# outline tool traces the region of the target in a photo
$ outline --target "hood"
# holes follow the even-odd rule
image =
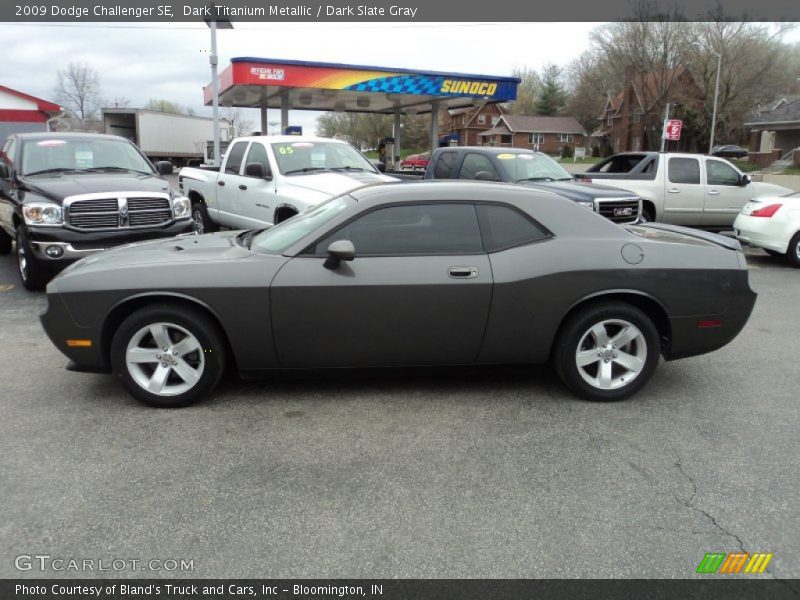
[[[207,262],[213,261],[217,262],[240,259],[252,254],[249,250],[237,244],[234,238],[242,232],[236,231],[226,231],[217,233],[203,235],[185,234],[172,238],[135,243],[117,247],[86,257],[67,267],[59,276],[83,272],[109,270],[131,267],[146,267],[149,271],[156,265],[170,265],[202,261]]]
[[[613,198],[617,199],[622,198],[637,198],[638,196],[630,191],[608,186],[585,183],[577,181],[527,182],[519,182],[529,187],[551,191],[566,197],[574,201],[588,201],[596,199]]]
[[[288,175],[284,179],[285,184],[334,196],[344,193],[365,185],[384,182],[394,182],[398,179],[378,173],[363,171],[342,172],[325,171],[312,173],[305,175]]]
[[[76,174],[67,173],[45,176],[23,177],[21,181],[26,192],[45,197],[60,204],[66,197],[82,194],[95,193],[108,193],[112,195],[116,192],[169,192],[169,185],[167,181],[155,175],[151,176],[131,173],[92,173]]]

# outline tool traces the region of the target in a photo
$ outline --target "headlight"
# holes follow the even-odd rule
[[[592,201],[577,201],[577,204],[586,208],[590,210],[594,210],[594,202]]]
[[[188,218],[191,214],[191,202],[189,198],[184,196],[176,196],[173,200],[173,210],[175,219]]]
[[[61,225],[63,221],[62,207],[51,203],[32,202],[23,204],[22,211],[26,225]]]

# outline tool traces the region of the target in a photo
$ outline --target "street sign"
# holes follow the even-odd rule
[[[667,121],[664,134],[665,139],[675,141],[680,140],[681,133],[682,127],[682,120],[676,119],[672,119]]]

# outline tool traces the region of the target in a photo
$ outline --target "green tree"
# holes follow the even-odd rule
[[[544,67],[541,77],[541,85],[537,94],[535,106],[535,113],[541,115],[554,115],[560,112],[566,104],[567,100],[567,95],[562,82],[562,71],[557,65],[551,64]]]

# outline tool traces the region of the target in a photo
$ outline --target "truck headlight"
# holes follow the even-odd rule
[[[191,214],[191,202],[189,198],[184,196],[176,196],[173,200],[173,211],[175,219],[188,218]]]
[[[590,210],[594,210],[594,202],[592,201],[577,201],[577,204],[586,208]]]
[[[22,211],[26,225],[59,225],[63,224],[63,216],[62,207],[52,203],[34,202],[23,204]]]

